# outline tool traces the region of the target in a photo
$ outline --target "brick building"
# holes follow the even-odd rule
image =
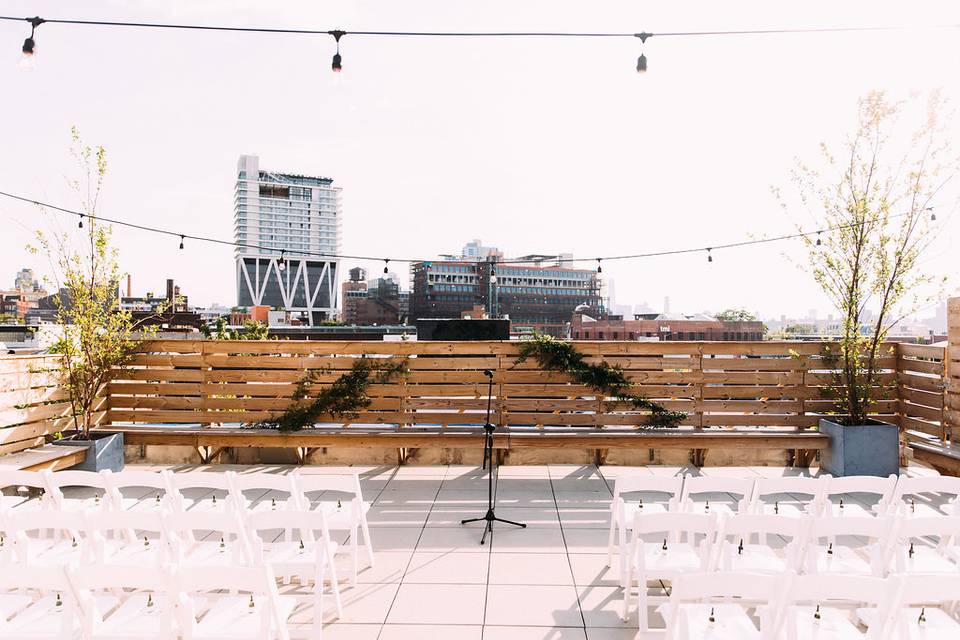
[[[676,341],[762,341],[764,337],[764,327],[761,321],[732,322],[723,321],[701,314],[690,316],[675,314],[636,314],[633,319],[611,316],[607,318],[595,319],[584,313],[574,313],[571,323],[570,336],[573,340]]]
[[[342,321],[349,325],[401,325],[406,319],[405,301],[395,278],[389,276],[370,280],[366,280],[366,271],[358,267],[349,270],[349,279],[342,283],[341,299],[342,305]]]

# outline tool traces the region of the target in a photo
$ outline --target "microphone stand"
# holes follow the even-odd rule
[[[488,532],[492,539],[494,521],[519,527],[526,528],[525,524],[504,519],[497,517],[495,513],[493,481],[494,449],[494,434],[496,427],[490,422],[493,385],[493,372],[485,369],[484,373],[488,378],[488,398],[486,414],[486,421],[484,427],[484,444],[483,463],[482,468],[488,469],[488,508],[484,516],[462,520],[461,524],[485,521],[485,528],[480,542],[481,546],[485,543]]]

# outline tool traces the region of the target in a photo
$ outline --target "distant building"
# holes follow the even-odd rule
[[[235,195],[234,241],[254,247],[238,247],[235,253],[238,305],[242,307],[265,306],[286,310],[312,324],[333,318],[338,306],[337,285],[339,262],[334,256],[340,252],[341,232],[341,211],[340,188],[334,186],[331,178],[272,172],[259,168],[259,157],[243,155],[239,159]]]
[[[687,316],[676,314],[636,314],[632,320],[614,316],[607,317],[587,312],[578,312],[573,315],[570,328],[570,337],[575,340],[654,341],[762,341],[764,337],[764,324],[758,321],[738,322],[721,321],[702,314]]]
[[[385,277],[367,280],[365,270],[361,268],[352,268],[349,273],[349,279],[342,284],[342,304],[343,308],[342,319],[344,323],[352,325],[392,325],[401,324],[406,321],[405,305],[395,276],[390,274]]]
[[[512,334],[536,331],[564,337],[572,313],[578,306],[585,305],[601,309],[600,282],[596,270],[572,268],[570,255],[528,255],[512,260],[504,258],[494,247],[478,248],[479,240],[465,246],[463,253],[476,253],[470,256],[445,256],[443,260],[418,262],[411,264],[412,286],[410,301],[410,321],[428,318],[460,318],[464,312],[471,312],[477,305],[486,308],[488,318],[510,319]]]
[[[40,289],[39,282],[35,277],[32,269],[27,268],[23,268],[16,274],[14,288],[19,291],[27,293],[34,292]]]

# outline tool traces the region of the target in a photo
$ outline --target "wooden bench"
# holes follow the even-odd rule
[[[105,427],[97,430],[106,433],[123,432],[125,445],[167,445],[190,446],[196,450],[204,464],[212,462],[226,448],[263,447],[296,449],[298,460],[302,463],[313,450],[324,447],[381,448],[397,448],[399,463],[406,461],[408,451],[419,448],[467,448],[480,446],[482,429],[478,427],[439,429],[408,427],[386,430],[382,428],[319,428],[287,433],[266,429],[215,427],[146,426]],[[568,448],[595,449],[600,462],[605,456],[604,451],[617,448],[644,449],[686,449],[694,451],[692,463],[702,466],[705,453],[710,448],[786,449],[794,451],[792,461],[795,466],[809,466],[816,450],[825,449],[828,444],[827,436],[811,430],[790,430],[778,431],[673,429],[619,432],[595,430],[541,429],[506,428],[496,431],[493,447],[502,451],[523,448]]]
[[[912,451],[912,457],[916,460],[926,463],[944,475],[960,476],[960,450],[942,442],[938,439],[918,431],[906,431],[907,440]]]
[[[34,471],[46,470],[55,471],[72,467],[85,461],[88,447],[80,445],[65,446],[49,444],[40,447],[28,449],[0,456],[0,468]]]

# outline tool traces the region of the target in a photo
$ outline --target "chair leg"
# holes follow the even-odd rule
[[[627,621],[629,617],[629,613],[632,587],[632,564],[629,564],[626,571],[626,576],[625,581],[622,573],[621,576],[621,582],[625,585],[624,590],[623,605],[621,613],[621,618],[623,621]]]
[[[606,567],[610,567],[612,562],[613,546],[614,545],[615,533],[617,527],[616,518],[616,513],[612,511],[608,539],[608,550]]]
[[[316,577],[315,584],[313,626],[310,635],[311,640],[321,640],[323,634],[324,598],[324,594],[325,572],[328,561],[324,561],[320,566]]]
[[[339,582],[335,565],[332,556],[328,555],[331,576],[330,580],[331,582],[331,586],[334,596],[338,619],[342,619],[343,617],[342,603],[341,599]]]
[[[351,533],[351,546],[352,568],[351,586],[357,586],[358,565],[359,545],[358,537],[359,528],[355,526]]]
[[[363,533],[363,538],[367,552],[369,564],[371,568],[374,566],[374,551],[372,545],[372,539],[371,539],[367,521],[365,515],[361,519],[361,525]]]
[[[628,561],[627,544],[628,544],[626,531],[625,527],[621,526],[619,528],[619,549],[620,571],[620,584],[624,587],[629,587],[629,583],[624,581],[624,577],[627,572],[629,562]]]
[[[646,579],[645,576],[638,576],[637,613],[638,611],[638,634],[642,634],[648,632],[649,628],[648,619],[648,600]]]

